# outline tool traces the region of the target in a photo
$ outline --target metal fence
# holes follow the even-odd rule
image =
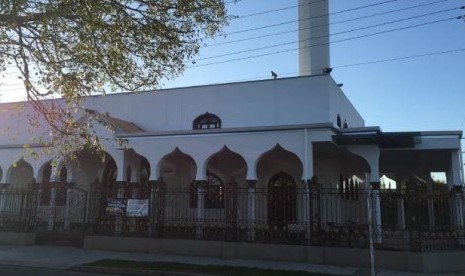
[[[87,222],[86,216],[87,202],[87,192],[80,189],[61,184],[46,184],[27,189],[14,189],[6,188],[0,189],[0,231],[35,232],[83,232]]]
[[[407,193],[397,189],[375,190],[361,189],[357,186],[348,186],[344,189],[329,189],[313,183],[309,188],[289,188],[277,189],[229,186],[211,188],[193,185],[185,188],[171,188],[161,183],[153,185],[129,185],[92,189],[89,193],[69,186],[61,185],[41,186],[41,189],[14,190],[6,188],[0,190],[0,231],[70,232],[77,231],[88,234],[164,238],[195,239],[296,244],[320,246],[368,248],[371,238],[376,248],[392,250],[428,251],[465,249],[464,208],[464,196],[462,190]]]

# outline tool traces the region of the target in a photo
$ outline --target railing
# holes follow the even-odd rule
[[[64,184],[48,184],[46,185],[37,185],[28,189],[16,189],[4,188],[0,190],[0,231],[37,232],[57,231],[62,232],[83,232],[87,222],[86,218],[87,192]]]
[[[295,244],[321,246],[368,248],[370,240],[369,224],[373,230],[371,237],[376,248],[391,250],[428,251],[465,249],[464,196],[461,191],[434,191],[410,194],[397,190],[367,190],[356,188],[347,190],[323,188],[313,183],[310,188],[298,188],[276,189],[228,186],[212,189],[200,186],[193,186],[182,188],[171,188],[161,183],[153,185],[130,185],[93,189],[90,193],[64,185],[54,185],[24,190],[0,189],[0,231],[46,231],[51,232],[84,231],[89,234],[165,238],[214,240]],[[368,203],[372,210],[372,221],[368,219]]]

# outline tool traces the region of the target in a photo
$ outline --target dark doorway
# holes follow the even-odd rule
[[[275,229],[287,230],[288,225],[296,223],[296,211],[297,207],[296,200],[296,185],[294,179],[288,174],[282,172],[275,175],[270,179],[268,187],[268,222],[269,226]]]

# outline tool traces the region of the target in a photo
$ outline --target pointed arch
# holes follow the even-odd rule
[[[112,157],[105,164],[102,176],[102,183],[103,187],[113,187],[116,185],[117,175],[118,169],[115,161]]]
[[[164,156],[159,162],[157,168],[160,176],[166,184],[167,188],[178,187],[189,187],[194,180],[197,172],[197,166],[193,158],[186,154],[176,147],[172,152]]]
[[[10,167],[8,171],[7,178],[8,183],[11,184],[11,187],[16,188],[25,188],[34,181],[34,177],[33,168],[30,164],[23,159],[21,159],[14,165],[10,166]]]
[[[140,170],[139,179],[140,183],[144,185],[147,185],[149,181],[151,173],[151,167],[150,163],[146,157],[140,156]]]
[[[208,173],[213,173],[219,177],[225,183],[233,179],[239,184],[245,185],[246,181],[248,167],[246,162],[244,158],[239,154],[230,150],[227,146],[223,146],[223,148],[217,152],[211,155],[207,160],[205,164],[205,174],[208,178]]]
[[[47,161],[49,162],[44,163],[39,170],[37,182],[40,183],[49,184],[52,180],[53,168],[51,164],[51,161]]]
[[[290,174],[283,172],[278,172],[272,176],[268,183],[267,204],[268,224],[272,227],[277,227],[280,229],[287,228],[289,224],[295,223],[297,218],[297,189],[295,180]]]
[[[300,179],[302,179],[303,173],[303,165],[299,157],[295,154],[285,149],[278,144],[270,150],[266,152],[261,155],[257,162],[256,168],[256,172],[259,184],[263,187],[266,187],[271,178],[277,173],[281,172],[286,173],[292,177],[296,183],[300,183]]]

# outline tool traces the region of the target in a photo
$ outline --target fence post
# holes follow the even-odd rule
[[[255,231],[256,209],[255,211],[256,205],[256,186],[257,180],[247,180],[248,185],[247,194],[247,236],[249,241],[254,241],[255,239]]]
[[[427,201],[428,209],[428,220],[430,229],[433,229],[435,225],[434,207],[434,201],[433,196],[431,193],[428,197]]]
[[[148,230],[150,236],[158,237],[162,235],[163,231],[165,203],[164,197],[165,193],[165,184],[161,178],[155,181],[150,181],[150,213],[149,215],[150,221],[149,225],[152,227]]]
[[[397,201],[397,208],[398,226],[399,230],[403,230],[402,231],[406,229],[405,218],[404,200],[403,198],[399,198]]]
[[[64,228],[65,231],[69,231],[70,229],[70,215],[71,217],[70,211],[72,202],[71,197],[72,199],[72,189],[68,187],[66,191],[66,198],[65,209]]]
[[[456,229],[463,230],[464,226],[464,207],[463,196],[462,191],[460,186],[457,186],[460,188],[455,188],[455,187],[451,190],[453,191],[452,198],[452,205],[451,203],[452,209],[452,223],[455,227]]]
[[[227,230],[226,239],[229,240],[235,240],[237,237],[238,223],[237,204],[237,191],[238,185],[234,177],[231,177],[230,181],[227,183],[226,190],[225,206],[226,226],[226,232]]]
[[[47,230],[50,231],[51,231],[54,229],[55,219],[56,201],[56,197],[57,193],[56,188],[54,184],[49,184],[53,186],[52,187],[50,190],[50,196],[49,215]]]
[[[197,207],[196,234],[196,238],[201,239],[203,236],[204,216],[204,205],[205,185],[205,181],[200,181],[198,182],[197,191]]]
[[[380,203],[380,182],[371,182],[372,187],[371,192],[371,198],[372,216],[373,222],[374,238],[374,242],[377,243],[382,243],[382,225]]]
[[[121,235],[123,232],[123,218],[124,214],[123,213],[119,213],[115,215],[115,235]],[[118,185],[117,190],[117,194],[116,198],[119,199],[125,200],[125,187],[124,182],[116,182],[116,185]]]
[[[156,182],[154,181],[149,181],[150,189],[150,198],[149,207],[150,205],[149,214],[149,224],[148,235],[150,236],[157,237],[158,235],[157,231],[156,216],[156,210],[157,212],[156,203]]]
[[[4,213],[6,197],[6,191],[5,184],[0,184],[1,185],[0,196],[0,227],[1,229],[4,225]]]
[[[310,191],[309,187],[310,183],[305,180],[302,180],[303,194],[303,210],[305,233],[305,240],[309,242],[311,238],[310,213],[310,200],[309,195]]]

